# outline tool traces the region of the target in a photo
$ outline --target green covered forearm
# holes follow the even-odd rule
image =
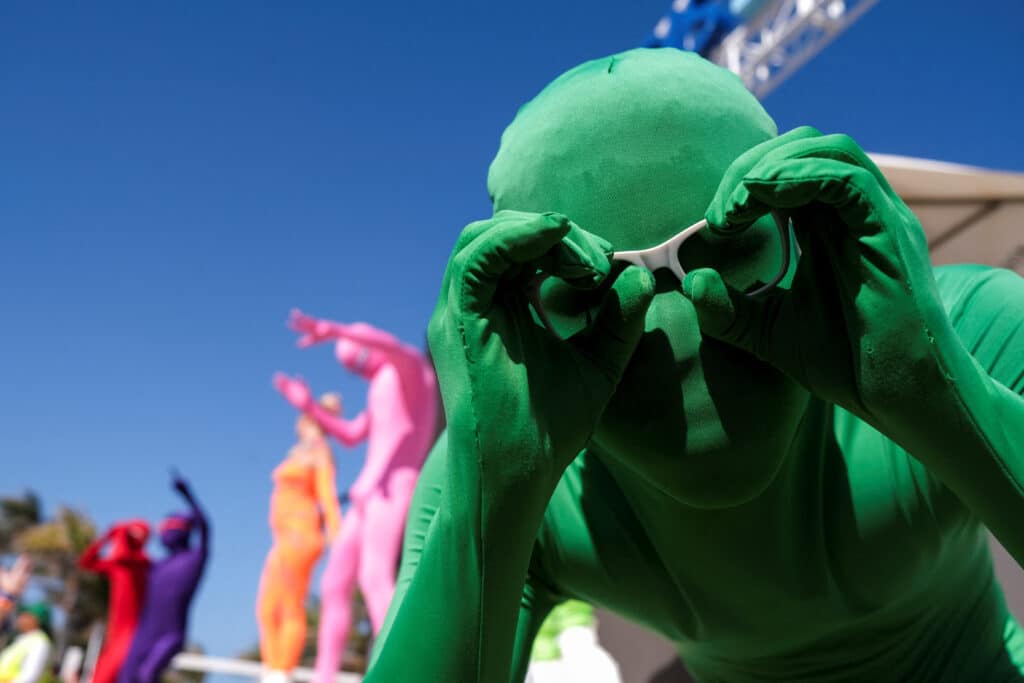
[[[654,295],[654,279],[645,271],[629,267],[615,279],[602,301],[591,330],[562,343],[533,322],[525,274],[542,272],[571,281],[580,289],[596,288],[610,275],[610,245],[558,214],[500,211],[490,219],[470,224],[459,234],[427,332],[448,420],[448,448],[441,505],[427,533],[421,559],[368,681],[414,680],[494,683],[510,679],[518,614],[533,546],[547,504],[562,473],[584,447],[605,408],[643,332],[646,309]]]
[[[1024,519],[1024,400],[997,380],[1019,375],[1024,366],[1023,338],[1016,332],[1024,315],[1024,283],[1015,275],[962,274],[958,303],[947,312],[929,257],[926,238],[919,222],[860,147],[845,135],[824,136],[811,128],[800,128],[748,150],[730,165],[706,214],[710,225],[723,232],[738,231],[768,211],[787,211],[802,250],[790,287],[752,298],[730,289],[715,270],[701,269],[687,273],[683,289],[695,304],[702,331],[736,345],[773,364],[822,400],[847,410],[892,439],[934,472],[994,533],[1019,562],[1024,563],[1024,533],[1015,520]],[[1011,358],[1017,367],[994,374],[983,365],[996,357]],[[985,337],[1002,338],[991,349]]]
[[[938,475],[994,534],[1020,565],[1024,566],[1024,528],[1019,521],[1024,518],[1024,399],[990,376],[957,340],[946,339],[939,354],[939,366],[945,370],[945,391],[926,392],[908,406],[910,412],[894,412],[895,418],[883,419],[879,427]]]
[[[459,448],[449,434],[451,452],[447,453],[447,466],[442,503],[429,528],[415,574],[396,612],[391,630],[366,680],[370,683],[399,680],[480,682],[509,681],[513,670],[513,650],[522,594],[533,546],[549,494],[539,486],[484,486],[476,456]]]

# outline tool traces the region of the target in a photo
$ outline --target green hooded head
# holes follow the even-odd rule
[[[735,75],[692,54],[670,49],[640,49],[585,63],[559,77],[523,108],[502,136],[500,149],[490,168],[488,185],[495,209],[561,212],[585,229],[609,240],[617,251],[654,246],[702,218],[728,165],[745,150],[776,135],[775,123]],[[597,450],[622,461],[670,495],[688,504],[711,508],[740,504],[764,490],[776,473],[808,399],[789,380],[750,356],[699,335],[695,312],[670,272],[657,272],[658,293],[648,312],[645,334],[592,442]],[[739,289],[771,278],[781,257],[770,216],[737,237],[719,237],[705,230],[684,244],[679,256],[684,269],[712,266]],[[575,302],[555,285],[544,291],[545,307],[550,315]]]
[[[31,615],[35,619],[37,627],[45,631],[49,631],[51,619],[51,611],[49,605],[44,602],[33,602],[35,603],[24,604],[19,607],[18,611],[18,615]]]

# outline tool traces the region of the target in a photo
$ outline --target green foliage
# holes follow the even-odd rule
[[[105,617],[108,599],[106,582],[100,576],[80,571],[77,566],[78,556],[96,536],[96,527],[87,515],[67,507],[59,507],[53,517],[47,517],[39,497],[30,491],[21,496],[0,499],[0,554],[26,553],[32,558],[35,575],[49,579],[42,583],[48,601],[67,615],[67,624],[63,634],[56,634],[59,645],[85,645],[91,628]]]
[[[50,669],[44,671],[39,680],[39,683],[63,683],[59,677]]]
[[[27,490],[21,497],[0,497],[0,552],[5,553],[11,552],[14,539],[25,530],[38,524],[42,519],[43,515],[41,502],[36,493]]]

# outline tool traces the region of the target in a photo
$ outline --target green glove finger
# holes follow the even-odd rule
[[[738,347],[760,358],[771,355],[772,326],[786,323],[778,320],[787,292],[783,290],[774,290],[758,297],[749,297],[727,285],[718,272],[710,268],[702,268],[687,273],[682,286],[684,295],[694,304],[701,332]]]
[[[895,208],[890,198],[891,188],[879,169],[871,163],[856,144],[845,135],[830,135],[812,140],[803,140],[787,146],[781,156],[774,155],[763,159],[744,176],[742,184],[745,189],[732,198],[731,205],[741,212],[742,202],[748,197],[772,209],[790,209],[805,206],[813,202],[820,202],[836,207],[844,220],[877,224],[881,218],[890,216]]]
[[[716,271],[705,267],[689,272],[683,283],[683,293],[694,305],[701,333],[737,347],[767,362],[809,390],[829,400],[839,400],[850,395],[849,388],[855,384],[854,373],[846,340],[849,336],[847,313],[841,311],[840,285],[833,276],[833,264],[824,250],[823,240],[820,235],[811,235],[814,247],[802,255],[791,290],[774,289],[756,297],[750,297],[727,285]]]
[[[561,242],[537,260],[537,267],[543,272],[562,279],[572,286],[583,289],[591,289],[600,285],[610,273],[612,248],[610,243],[570,222],[570,229]]]
[[[532,276],[536,268],[583,288],[593,288],[600,284],[610,272],[611,245],[606,241],[583,230],[560,214],[527,214],[515,212],[499,212],[497,223],[471,243],[453,262],[453,276],[473,284],[470,288],[459,289],[465,298],[458,308],[483,313],[489,309],[499,281],[506,275]]]
[[[809,390],[824,395],[838,395],[850,382],[850,370],[844,362],[842,341],[835,348],[810,350],[804,341],[805,321],[801,320],[793,292],[781,289],[772,290],[757,297],[750,297],[727,285],[714,269],[703,268],[689,272],[684,280],[683,293],[694,305],[702,334],[739,348],[766,362]],[[823,375],[819,373],[808,374],[807,353],[829,358],[830,373]],[[838,331],[833,331],[836,340],[842,339]]]
[[[464,249],[483,233],[494,226],[494,218],[472,222],[466,226],[460,233],[445,269],[438,297],[432,319],[439,318],[450,295],[450,287],[452,275],[454,271],[453,262]],[[430,335],[428,329],[428,340]]]
[[[507,221],[516,220],[529,220],[538,218],[541,214],[534,214],[512,211],[501,211],[492,218],[476,221],[469,224],[461,231],[453,248],[443,276],[441,288],[441,297],[443,301],[447,296],[452,276],[455,270],[452,266],[456,258],[473,242],[484,233]]]
[[[774,161],[780,161],[786,158],[801,158],[814,157],[844,162],[864,169],[870,172],[890,197],[896,197],[884,175],[856,141],[846,134],[832,134],[796,139],[766,155],[746,173],[747,178],[761,173],[756,168],[762,164]]]
[[[472,312],[482,316],[490,309],[500,280],[504,277],[520,274],[524,265],[538,261],[570,232],[571,226],[567,218],[557,214],[530,214],[515,212],[500,212],[492,219],[493,223],[452,259],[447,280],[449,300],[457,314]]]
[[[465,273],[466,250],[478,239],[486,233],[494,231],[503,225],[516,220],[523,221],[534,220],[557,226],[557,222],[544,219],[538,214],[524,214],[517,216],[512,212],[506,212],[505,216],[492,218],[471,223],[464,228],[460,234],[447,264],[435,307],[427,326],[428,346],[432,352],[439,370],[447,366],[446,355],[443,351],[450,337],[459,334],[461,311],[459,304],[464,286],[453,286],[453,282],[462,282]]]
[[[893,217],[903,220],[899,206],[893,204],[883,187],[871,171],[863,167],[828,158],[804,157],[805,158],[766,159],[751,171],[744,181],[744,187],[752,200],[772,209],[796,209],[817,201],[835,207],[842,221],[853,234],[860,236],[879,233],[888,224],[894,224]]]
[[[511,211],[502,211],[491,218],[473,222],[466,226],[461,232],[453,248],[443,277],[441,290],[442,294],[446,293],[450,285],[452,276],[457,269],[453,267],[455,261],[475,240],[486,232],[493,230],[500,225],[513,221],[526,221],[539,219],[542,215]]]
[[[613,386],[618,383],[644,331],[644,320],[655,291],[655,281],[653,275],[645,269],[629,266],[621,273],[604,299],[592,326],[571,338],[570,342],[576,350],[601,368]]]
[[[748,150],[735,159],[728,167],[705,214],[709,227],[719,232],[735,232],[742,231],[757,219],[768,213],[768,209],[760,206],[747,206],[744,179],[749,171],[765,158],[798,140],[820,137],[822,133],[811,127],[803,126],[757,145]]]

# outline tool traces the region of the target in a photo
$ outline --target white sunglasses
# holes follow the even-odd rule
[[[614,252],[611,256],[612,262],[624,262],[644,268],[652,272],[663,268],[671,271],[681,283],[686,275],[679,258],[680,248],[685,241],[708,226],[707,220],[703,219],[686,228],[662,243],[646,249]],[[789,220],[774,210],[772,214],[776,224],[782,249],[780,268],[774,278],[766,284],[746,293],[746,296],[753,297],[767,292],[784,279],[790,267],[791,255]],[[528,292],[531,304],[546,329],[555,334],[555,330],[542,305],[540,296],[541,286],[550,275],[541,273],[532,282]]]

